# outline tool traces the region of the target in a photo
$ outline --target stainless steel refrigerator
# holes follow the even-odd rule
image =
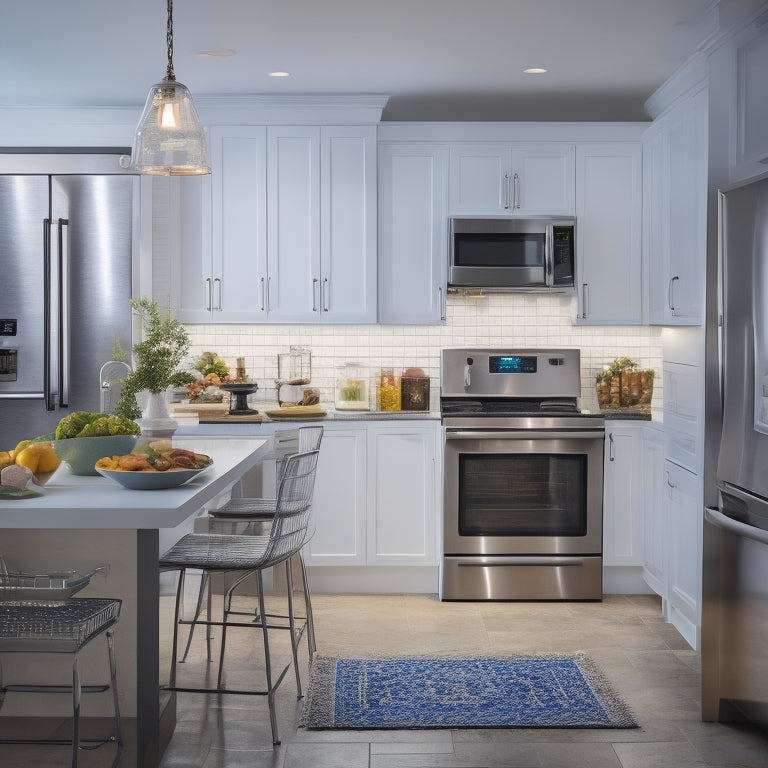
[[[718,306],[708,313],[708,372],[717,374],[708,386],[708,434],[720,443],[712,447],[716,460],[714,497],[716,501],[705,509],[702,632],[702,715],[704,720],[748,720],[768,728],[768,178],[720,193],[719,262],[719,296],[709,296]]]
[[[10,449],[20,440],[52,432],[61,417],[75,410],[100,411],[100,368],[113,357],[116,342],[130,353],[132,319],[129,301],[132,295],[133,252],[138,242],[134,212],[139,192],[138,178],[120,169],[119,154],[104,152],[96,154],[0,154],[0,449]]]

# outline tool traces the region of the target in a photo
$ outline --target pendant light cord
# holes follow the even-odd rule
[[[167,72],[165,80],[172,82],[176,80],[173,65],[173,27],[172,8],[173,4],[172,0],[167,0]]]

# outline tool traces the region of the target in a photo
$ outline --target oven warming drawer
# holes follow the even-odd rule
[[[445,555],[442,562],[441,600],[602,600],[602,556],[451,556]]]

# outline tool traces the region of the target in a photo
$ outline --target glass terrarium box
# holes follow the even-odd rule
[[[367,367],[358,363],[347,363],[337,367],[337,371],[335,391],[335,410],[370,410],[369,391],[368,392],[369,372]]]

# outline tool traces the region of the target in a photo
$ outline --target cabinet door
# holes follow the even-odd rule
[[[271,322],[314,322],[320,311],[320,287],[321,281],[320,258],[320,127],[269,127],[267,131],[267,168],[268,254],[267,297],[267,310]]]
[[[306,565],[364,565],[366,561],[365,541],[366,509],[366,429],[334,430],[325,429],[319,458],[313,500],[313,519],[316,529],[305,554]]]
[[[512,212],[511,191],[511,148],[507,145],[489,143],[485,144],[452,147],[450,151],[449,210],[450,214],[497,214]]]
[[[697,325],[701,323],[703,314],[705,264],[706,260],[707,121],[707,94],[704,89],[671,108],[655,125],[647,146],[650,191],[646,201],[649,265],[649,277],[653,284],[649,290],[651,323],[669,325]]]
[[[408,145],[384,144],[379,147],[378,238],[378,317],[381,324],[438,324],[445,321],[445,301],[447,258],[447,230],[445,210],[445,175],[447,164],[446,148],[436,145]]]
[[[701,607],[701,572],[703,509],[698,488],[698,476],[667,460],[665,467],[667,492],[665,502],[665,508],[669,538],[668,581],[668,611],[670,620],[694,650],[698,651]]]
[[[573,216],[575,209],[575,147],[567,145],[539,145],[535,146],[513,147],[512,156],[511,200],[514,213],[522,215],[565,216]]]
[[[212,261],[211,205],[212,183],[211,175],[184,178],[178,177],[170,180],[170,231],[174,233],[179,247],[173,248],[174,242],[170,243],[172,266],[172,300],[178,320],[185,323],[210,323],[212,319],[213,266]],[[178,211],[178,222],[174,221],[174,209]]]
[[[516,215],[574,215],[574,146],[558,144],[526,145],[490,143],[453,147],[450,152],[450,214],[491,215],[507,214]]]
[[[437,565],[435,472],[436,430],[431,428],[385,427],[370,427],[369,435],[367,564],[372,565]]]
[[[577,322],[603,324],[640,324],[642,320],[643,295],[642,274],[642,156],[640,144],[583,145],[577,148],[577,197],[576,250],[578,285],[577,291],[578,307]]]
[[[730,109],[730,155],[731,177],[732,181],[742,181],[765,172],[768,161],[768,101],[765,94],[765,80],[768,69],[768,29],[765,25],[765,15],[759,18],[730,44],[730,68],[733,78],[730,91],[733,102]]]
[[[212,266],[210,300],[213,322],[245,323],[264,321],[266,306],[266,159],[265,128],[256,126],[215,127],[211,132],[212,164]]]
[[[668,539],[664,506],[665,489],[664,458],[664,433],[658,429],[646,427],[644,431],[642,466],[644,536],[643,565],[643,578],[651,589],[666,600],[666,543]]]
[[[336,323],[372,323],[376,320],[376,127],[350,127],[322,127],[321,132],[321,270],[319,276],[318,320]]]
[[[638,425],[626,425],[619,422],[606,422],[604,473],[604,524],[603,539],[604,545],[603,558],[605,566],[639,566],[643,564],[643,523],[642,428]]]

